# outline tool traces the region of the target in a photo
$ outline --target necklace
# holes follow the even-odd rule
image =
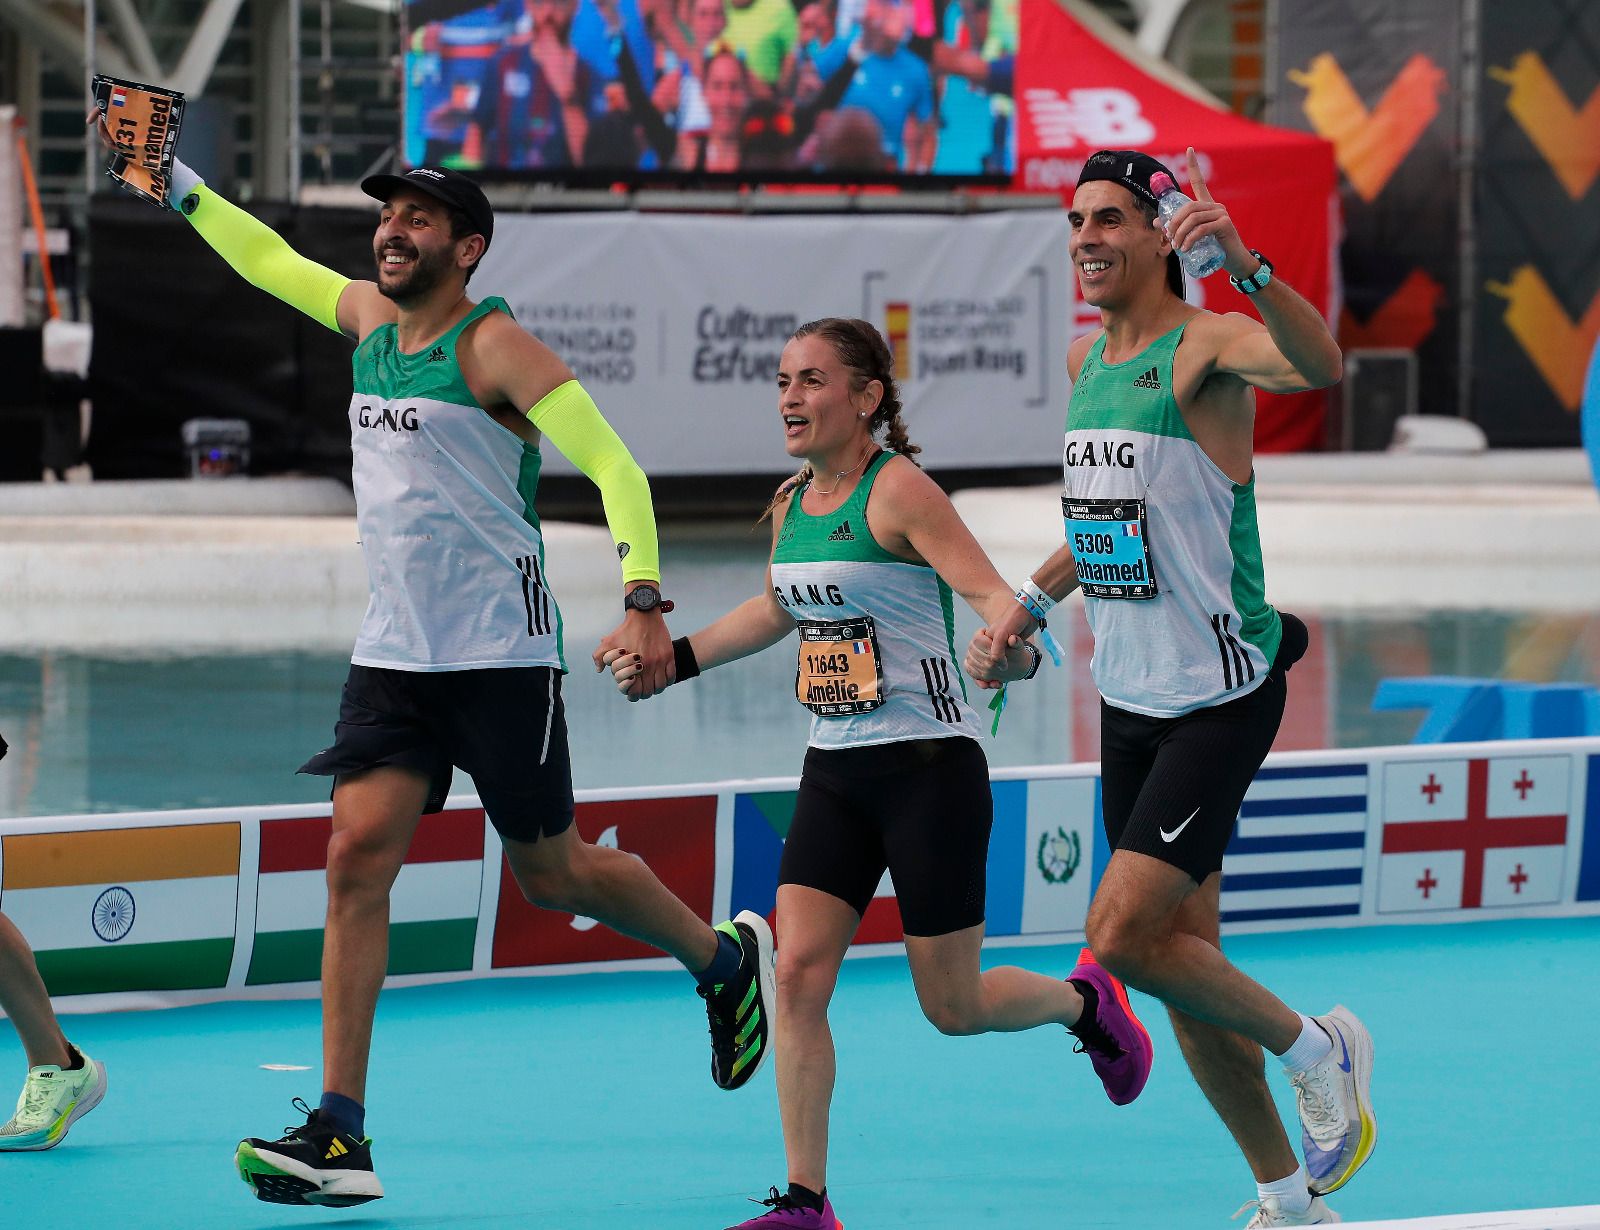
[[[836,472],[834,486],[825,490],[819,486],[814,475],[811,485],[816,494],[829,495],[835,492],[844,478],[863,466],[873,447],[870,441],[856,464],[845,471]]]

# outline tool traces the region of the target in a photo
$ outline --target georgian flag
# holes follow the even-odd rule
[[[1571,811],[1570,759],[1565,756],[1494,756],[1471,759],[1408,761],[1387,765],[1384,780],[1385,806],[1378,902],[1381,914],[1551,904],[1561,899]]]

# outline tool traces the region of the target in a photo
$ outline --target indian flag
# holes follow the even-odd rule
[[[152,990],[215,988],[226,985],[233,954],[239,878],[240,828],[238,822],[9,835],[0,840],[0,906],[33,946],[41,974],[53,995]]]
[[[485,816],[481,809],[464,809],[423,816],[391,894],[388,974],[467,971],[472,965],[481,890]],[[262,821],[254,946],[247,978],[249,985],[316,981],[319,977],[327,901],[325,877],[331,817]]]

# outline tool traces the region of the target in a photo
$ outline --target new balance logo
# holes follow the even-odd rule
[[[429,363],[442,362],[447,361],[447,356],[441,344],[433,348],[430,352],[427,361]]]
[[[1154,366],[1133,381],[1133,387],[1159,390],[1163,387],[1160,381],[1158,369]]]
[[[349,1152],[347,1147],[336,1137],[330,1145],[325,1154],[324,1160],[329,1160],[346,1155]]]
[[[851,528],[850,522],[846,520],[839,525],[828,537],[827,542],[837,542],[856,541],[856,537]]]

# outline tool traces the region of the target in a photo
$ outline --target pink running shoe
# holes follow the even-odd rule
[[[1125,1105],[1135,1100],[1145,1087],[1153,1063],[1153,1051],[1149,1035],[1132,1010],[1124,985],[1098,964],[1089,948],[1083,948],[1079,955],[1079,963],[1068,976],[1068,981],[1080,981],[1093,986],[1099,998],[1094,1022],[1081,1022],[1070,1030],[1079,1040],[1074,1051],[1088,1054],[1110,1100],[1117,1105]]]
[[[787,1193],[781,1193],[775,1187],[770,1189],[768,1199],[752,1202],[769,1207],[767,1212],[728,1228],[728,1230],[844,1230],[843,1223],[839,1221],[826,1194],[823,1195],[824,1205],[820,1213],[796,1204]]]

